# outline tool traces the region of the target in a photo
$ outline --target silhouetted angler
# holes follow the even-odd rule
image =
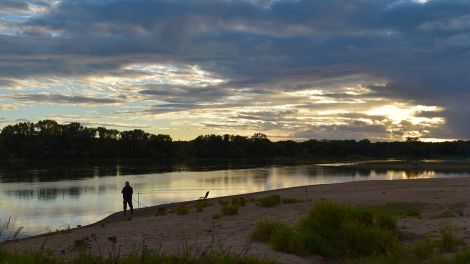
[[[133,188],[130,186],[128,181],[125,182],[125,187],[123,188],[121,192],[123,195],[123,201],[124,215],[126,215],[127,205],[128,203],[129,205],[129,206],[131,214],[133,214],[133,207],[132,200]]]

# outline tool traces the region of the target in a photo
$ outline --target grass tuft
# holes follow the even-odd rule
[[[234,215],[238,214],[239,205],[234,205],[228,204],[221,207],[221,213],[224,215]]]
[[[274,207],[280,204],[281,199],[279,195],[270,195],[257,199],[256,201],[256,205],[264,207]]]
[[[282,201],[282,203],[287,204],[291,204],[296,203],[303,202],[303,200],[294,198],[283,198]]]

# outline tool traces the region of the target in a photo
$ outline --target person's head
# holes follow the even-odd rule
[[[129,181],[126,181],[125,184],[127,186],[129,186]]]

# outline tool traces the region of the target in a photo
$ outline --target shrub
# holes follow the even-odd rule
[[[378,212],[370,208],[354,207],[348,207],[327,202],[317,203],[307,216],[301,219],[295,227],[291,228],[283,224],[267,220],[262,220],[257,226],[253,235],[253,239],[265,241],[271,244],[274,249],[289,252],[319,254],[323,256],[336,257],[355,257],[376,255],[383,254],[390,252],[398,245],[398,239],[396,233],[396,221],[395,217]]]
[[[238,209],[239,209],[238,205],[232,205],[228,204],[223,206],[222,205],[221,212],[223,215],[234,215],[238,214]]]
[[[264,207],[273,207],[279,205],[281,200],[279,195],[270,195],[257,199],[256,201],[256,205]]]

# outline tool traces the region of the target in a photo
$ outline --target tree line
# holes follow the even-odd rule
[[[126,131],[120,131],[103,127],[86,127],[76,122],[65,124],[60,124],[53,120],[41,120],[36,123],[28,122],[23,122],[3,127],[0,134],[0,159],[36,159],[51,158],[64,159],[87,158],[138,158],[161,159],[186,159],[190,158],[211,159],[238,159],[281,158],[309,159],[320,158],[440,158],[453,157],[470,157],[470,141],[456,141],[436,143],[422,142],[415,138],[410,138],[402,142],[372,142],[367,139],[359,140],[319,140],[313,139],[301,142],[288,140],[272,142],[263,134],[257,133],[250,137],[237,135],[202,135],[190,141],[173,141],[169,135],[160,134],[156,135],[137,129]]]

